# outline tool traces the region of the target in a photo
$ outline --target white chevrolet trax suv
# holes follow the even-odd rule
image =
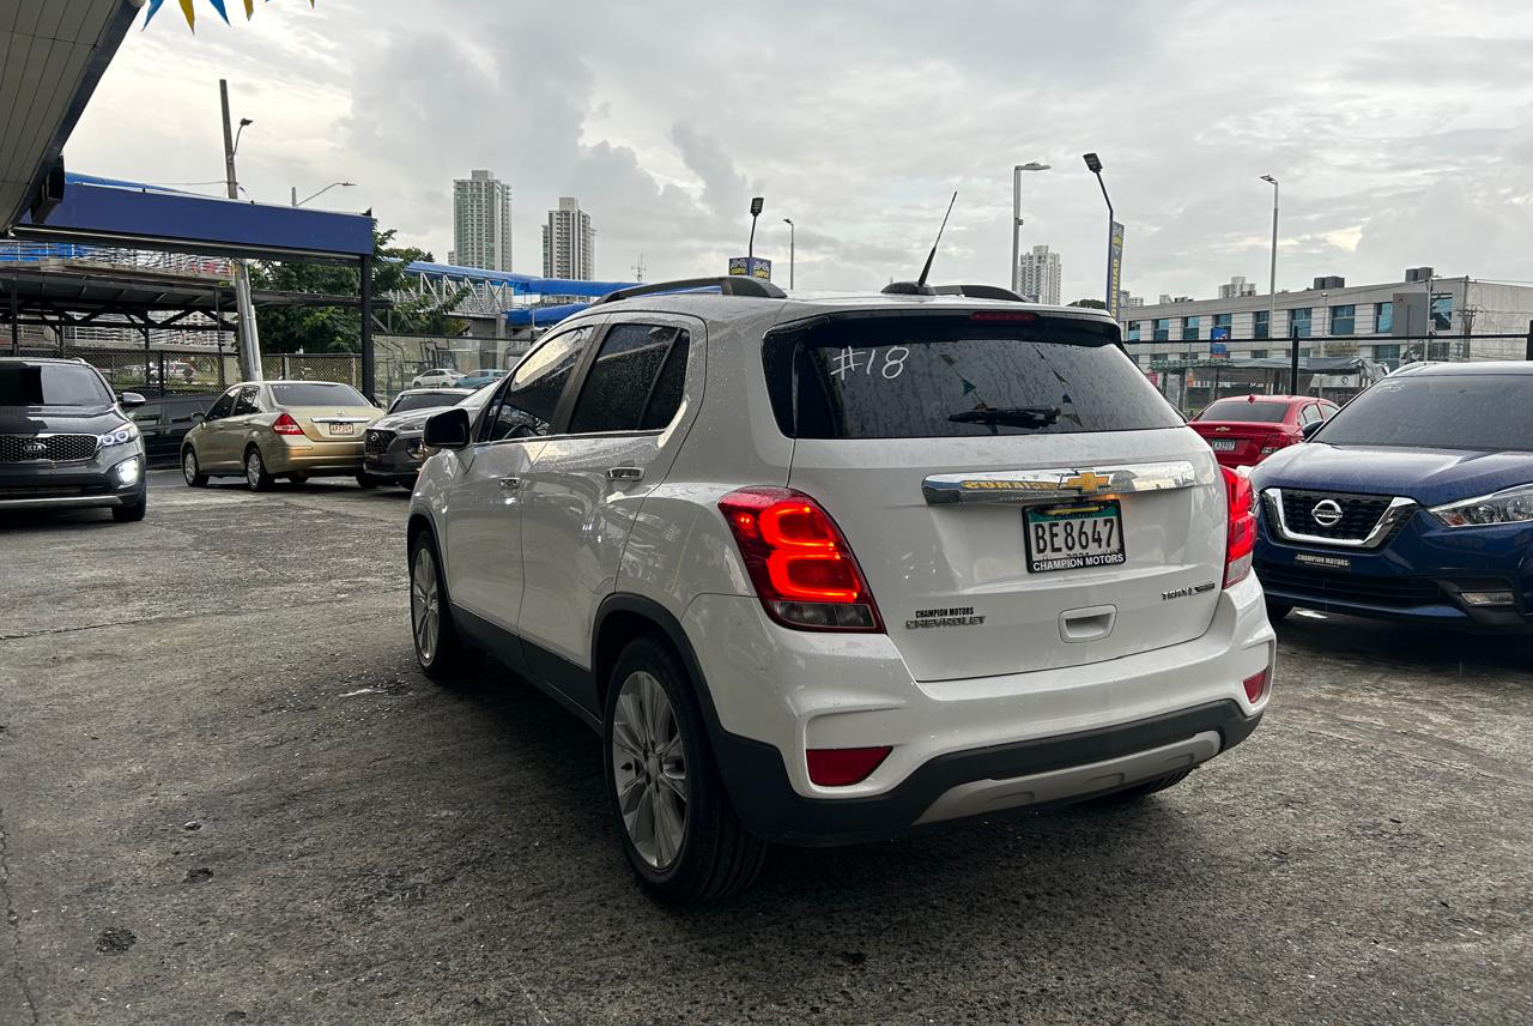
[[[667,903],[715,898],[745,887],[759,871],[767,842],[813,845],[870,840],[961,817],[1159,791],[1249,736],[1265,711],[1276,646],[1251,564],[1254,528],[1249,484],[1225,470],[1120,349],[1118,325],[1098,311],[1028,305],[1003,290],[980,286],[891,286],[884,295],[793,295],[744,278],[647,285],[615,293],[548,333],[476,415],[459,407],[432,417],[408,526],[412,624],[418,661],[433,678],[462,673],[468,652],[490,652],[604,735],[605,785],[624,850],[643,885]]]

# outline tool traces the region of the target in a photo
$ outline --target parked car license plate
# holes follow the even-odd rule
[[[1211,448],[1217,452],[1233,452],[1237,447],[1237,442],[1233,439],[1215,439],[1211,441]]]
[[[1122,537],[1121,510],[1118,499],[1056,506],[1030,507],[1024,510],[1024,539],[1029,573],[1040,573],[1123,564],[1126,560]]]
[[[333,423],[329,425],[329,433],[332,435],[341,435],[348,436],[355,435],[356,431],[356,425],[349,423]]]

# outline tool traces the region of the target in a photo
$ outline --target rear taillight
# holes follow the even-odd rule
[[[1299,436],[1293,435],[1281,432],[1269,434],[1264,442],[1261,451],[1262,456],[1270,455],[1280,449],[1297,443],[1303,439]]]
[[[283,411],[273,423],[273,431],[280,435],[304,435],[303,429],[289,413]]]
[[[1221,466],[1226,488],[1228,511],[1228,527],[1224,585],[1227,589],[1242,580],[1251,572],[1256,530],[1253,502],[1253,492],[1249,479]]]
[[[739,490],[722,498],[718,504],[737,542],[756,591],[770,617],[788,627],[813,630],[880,632],[884,629],[872,596],[844,537],[829,516],[812,498],[790,489],[757,487]]]
[[[1255,704],[1265,695],[1270,678],[1270,667],[1253,676],[1246,678],[1243,682],[1244,689],[1250,703]]]
[[[846,786],[863,781],[876,769],[891,752],[891,746],[845,749],[809,749],[806,753],[810,780],[818,786]]]

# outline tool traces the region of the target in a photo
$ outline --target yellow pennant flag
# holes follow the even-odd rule
[[[193,5],[193,0],[179,0],[180,5],[187,20],[189,26],[195,32],[195,13]]]
[[[254,0],[244,0],[244,5],[248,20],[253,16],[254,4]]]

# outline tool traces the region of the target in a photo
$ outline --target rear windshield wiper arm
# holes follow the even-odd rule
[[[1057,422],[1061,411],[1056,407],[1010,407],[968,410],[952,414],[947,418],[950,422],[1003,424],[1008,426],[1029,427],[1047,427]]]

